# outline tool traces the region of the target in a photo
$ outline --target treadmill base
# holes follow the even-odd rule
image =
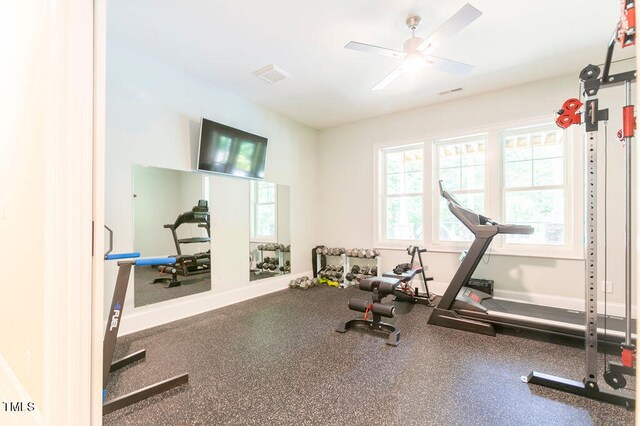
[[[521,378],[523,382],[538,385],[597,400],[627,407],[631,409],[635,408],[635,400],[632,393],[625,391],[612,391],[605,389],[600,390],[596,382],[589,382],[585,383],[547,374],[536,372],[532,372],[527,376]]]
[[[462,317],[454,311],[439,308],[435,308],[432,313],[428,321],[429,324],[462,330],[492,336],[496,335],[495,329],[491,324]]]

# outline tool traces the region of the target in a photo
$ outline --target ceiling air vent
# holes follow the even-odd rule
[[[439,95],[444,95],[457,92],[464,90],[460,87],[461,88],[457,88],[442,92],[439,93]]]
[[[276,83],[287,78],[291,78],[291,75],[275,65],[271,64],[254,71],[253,70],[253,74],[262,79],[272,84]]]

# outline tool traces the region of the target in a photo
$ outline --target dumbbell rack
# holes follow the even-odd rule
[[[322,268],[322,256],[329,257],[341,257],[341,264],[343,267],[343,271],[342,275],[343,281],[339,286],[339,288],[347,288],[352,286],[357,283],[354,281],[347,281],[345,278],[346,274],[351,270],[351,258],[359,259],[376,260],[377,273],[376,276],[381,276],[382,266],[382,256],[380,255],[376,256],[372,258],[364,258],[356,256],[347,256],[346,254],[336,255],[327,255],[316,253],[317,261],[317,268],[316,273],[319,273]]]
[[[264,252],[271,252],[275,253],[278,259],[278,269],[276,270],[279,274],[283,274],[282,273],[279,268],[284,266],[285,265],[284,252],[278,249],[276,250],[266,250],[262,249],[260,250],[256,249],[259,254],[259,260],[256,261],[256,264],[264,261]]]

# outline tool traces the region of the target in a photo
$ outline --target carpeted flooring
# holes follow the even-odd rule
[[[427,325],[430,307],[397,303],[397,316],[390,321],[401,329],[400,346],[386,346],[384,338],[357,330],[341,334],[334,331],[337,323],[359,316],[346,307],[350,297],[368,298],[369,294],[352,287],[344,290],[324,286],[307,290],[289,289],[124,337],[119,339],[116,356],[143,348],[147,348],[147,360],[110,375],[108,399],[184,372],[191,374],[189,384],[105,416],[104,425],[510,425],[616,425],[633,424],[633,412],[623,408],[523,383],[519,378],[533,370],[581,380],[584,367],[584,353],[581,342],[552,337],[529,338],[530,334],[511,332],[491,337]]]

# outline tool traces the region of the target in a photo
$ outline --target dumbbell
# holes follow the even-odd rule
[[[357,274],[360,273],[360,266],[358,265],[353,265],[351,269],[351,271],[353,274]]]
[[[370,272],[372,276],[373,275],[376,276],[378,275],[378,271],[377,266],[373,266],[375,267],[372,267]]]
[[[374,255],[374,257],[380,256],[380,250],[378,249],[373,249]]]
[[[361,273],[364,275],[366,275],[370,273],[370,267],[368,266],[364,266],[363,268],[362,266]]]

